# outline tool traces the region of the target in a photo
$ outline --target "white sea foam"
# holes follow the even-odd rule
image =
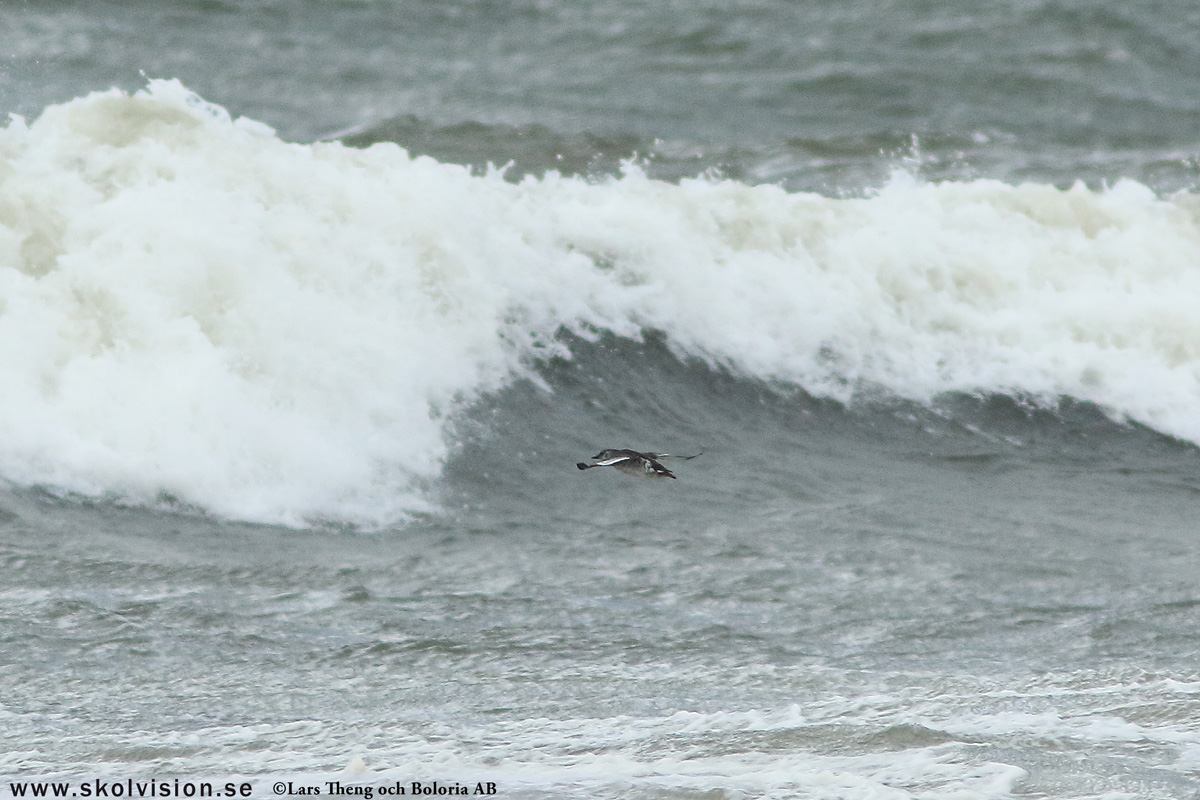
[[[618,797],[650,794],[693,796],[716,794],[727,797],[770,800],[797,797],[896,800],[919,797],[983,800],[1011,797],[1014,786],[1027,774],[1020,767],[982,758],[971,745],[958,744],[831,754],[789,740],[773,743],[745,737],[727,712],[691,716],[711,722],[711,728],[677,728],[678,714],[663,718],[643,717],[517,720],[487,728],[446,727],[435,736],[412,731],[408,724],[383,725],[364,735],[362,727],[306,720],[272,725],[223,726],[184,731],[144,731],[102,735],[112,761],[90,765],[96,775],[128,775],[129,762],[118,758],[124,752],[149,751],[164,754],[149,765],[159,773],[252,775],[255,797],[268,796],[270,786],[278,779],[324,788],[328,781],[375,787],[437,783],[447,786],[495,783],[500,796],[565,797]],[[347,763],[342,772],[313,773],[313,763]],[[27,772],[41,766],[35,761],[25,766]],[[820,731],[804,742],[819,742]]]
[[[603,183],[552,175],[515,184],[382,145],[367,149],[282,143],[269,129],[202,102],[176,82],[156,81],[134,96],[105,91],[48,109],[32,125],[15,118],[0,134],[0,473],[15,483],[152,503],[164,493],[222,516],[298,525],[321,518],[378,525],[429,508],[423,489],[438,476],[447,452],[445,419],[457,406],[521,373],[530,356],[553,351],[558,327],[632,335],[649,326],[667,331],[672,346],[753,376],[799,383],[811,391],[844,398],[866,382],[918,400],[949,390],[1071,395],[1172,434],[1200,442],[1200,207],[1193,196],[1162,199],[1132,181],[1104,191],[983,181],[931,185],[901,174],[868,198],[838,199],[705,179],[673,185],[650,180],[636,168]]]

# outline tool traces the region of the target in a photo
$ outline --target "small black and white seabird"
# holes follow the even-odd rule
[[[577,462],[577,469],[584,470],[596,467],[611,466],[624,473],[638,477],[659,478],[677,478],[674,474],[660,463],[660,459],[677,458],[685,460],[697,457],[701,452],[693,456],[674,456],[663,453],[644,453],[626,449],[605,449],[592,458],[594,463]]]

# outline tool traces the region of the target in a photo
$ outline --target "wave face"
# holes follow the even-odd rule
[[[144,92],[101,92],[47,109],[32,125],[14,117],[0,137],[0,475],[15,484],[141,504],[184,504],[222,517],[299,526],[321,521],[378,526],[437,509],[429,494],[455,444],[454,419],[482,395],[537,372],[553,356],[569,358],[571,337],[662,335],[676,358],[697,357],[745,378],[800,387],[814,396],[845,401],[880,394],[925,403],[944,393],[1004,394],[1050,404],[1067,395],[1175,437],[1200,443],[1200,319],[1193,310],[1200,288],[1200,207],[1192,194],[1163,198],[1129,180],[1102,191],[983,180],[930,184],[900,172],[867,197],[839,199],[709,178],[664,183],[629,164],[618,177],[591,180],[554,174],[509,181],[499,169],[479,174],[383,143],[357,150],[335,142],[303,145],[282,142],[269,128],[204,102],[176,82],[152,81]]]

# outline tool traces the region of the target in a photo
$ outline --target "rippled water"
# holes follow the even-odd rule
[[[1010,2],[975,8],[931,3],[206,2],[9,4],[1,8],[0,106],[16,114],[0,135],[0,774],[10,777],[243,776],[322,781],[363,759],[367,781],[496,782],[502,797],[1193,797],[1200,772],[1196,503],[1200,406],[1200,330],[1195,326],[1197,11],[1182,3]],[[573,465],[607,446],[704,455],[671,465],[679,480],[651,482]]]

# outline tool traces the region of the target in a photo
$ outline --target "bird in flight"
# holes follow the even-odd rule
[[[660,463],[660,459],[669,458],[679,458],[685,460],[697,457],[701,452],[693,456],[674,456],[663,453],[644,453],[626,449],[605,449],[592,458],[593,463],[577,462],[577,469],[584,470],[598,467],[611,466],[626,474],[638,477],[659,478],[677,478],[672,472]]]

